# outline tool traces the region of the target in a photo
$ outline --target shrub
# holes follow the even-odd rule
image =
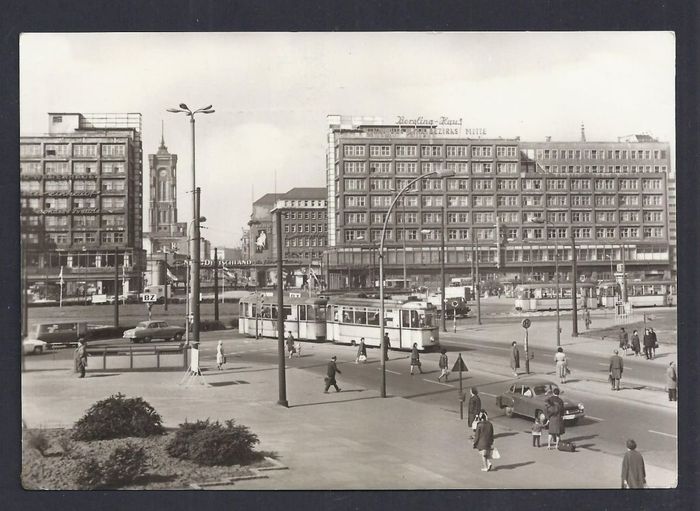
[[[230,320],[230,326],[235,329],[237,329],[239,326],[239,318],[234,318]]]
[[[37,431],[35,432],[29,432],[27,435],[27,442],[30,447],[36,449],[43,456],[44,456],[50,445],[49,439],[43,431]]]
[[[221,321],[211,320],[201,320],[200,323],[200,330],[204,331],[225,330],[225,325]]]
[[[68,435],[63,435],[58,439],[58,443],[61,448],[64,454],[70,456],[75,449],[75,444]]]
[[[122,446],[116,447],[105,461],[101,463],[94,458],[89,458],[80,465],[77,472],[75,482],[82,489],[115,488],[132,483],[145,474],[147,467],[147,459],[144,449],[131,443],[127,443]]]
[[[119,393],[94,404],[81,419],[76,422],[73,429],[72,438],[78,440],[103,440],[127,437],[143,437],[164,434],[161,417],[151,406],[141,398],[125,398],[124,394]]]
[[[261,456],[253,450],[253,446],[259,442],[258,437],[245,426],[235,424],[234,420],[227,420],[223,426],[218,421],[212,422],[208,420],[181,424],[173,439],[169,443],[166,448],[169,454],[178,458],[191,460],[201,465],[226,465],[245,464],[257,459]]]

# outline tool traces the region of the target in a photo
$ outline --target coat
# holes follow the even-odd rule
[[[627,332],[620,332],[618,336],[619,342],[619,346],[620,348],[624,348],[628,345],[628,341],[629,337]]]
[[[639,352],[641,347],[640,342],[639,335],[637,334],[633,334],[632,337],[632,347],[633,351],[637,353]]]
[[[658,341],[657,336],[655,331],[651,330],[650,332],[651,342],[651,347],[656,347],[658,343]]]
[[[675,367],[669,365],[666,371],[666,386],[669,390],[673,389],[677,389],[677,373]]]
[[[216,360],[217,365],[220,365],[224,363],[225,356],[223,350],[223,346],[221,345],[217,345],[217,349]]]
[[[563,419],[564,411],[564,402],[557,396],[552,396],[550,399],[551,405],[547,405],[545,412],[549,421],[548,429],[549,427],[549,433],[553,435],[561,435],[565,433],[565,427]]]
[[[446,354],[441,354],[439,361],[439,368],[444,369],[446,369],[448,366],[448,358]]]
[[[623,458],[621,474],[622,484],[627,483],[628,488],[644,488],[646,480],[645,467],[644,461],[642,455],[636,451],[632,450],[628,450]]]
[[[471,428],[473,423],[475,419],[482,409],[480,397],[477,395],[471,395],[468,402],[467,419],[468,423],[466,427]]]
[[[473,448],[480,450],[488,450],[492,449],[494,438],[494,432],[492,423],[487,420],[478,422],[474,437]]]
[[[419,353],[417,347],[413,347],[415,348],[412,348],[411,356],[410,361],[411,359],[411,365],[414,366],[420,366]]]
[[[367,355],[366,346],[362,341],[359,345],[357,355],[358,357],[362,355],[366,356]]]
[[[651,334],[647,332],[647,333],[644,334],[643,339],[643,344],[645,348],[653,347],[654,343],[652,339]]]
[[[335,361],[331,361],[328,363],[327,370],[327,379],[332,382],[335,382],[335,377],[336,373],[341,374],[341,371],[338,369]]]
[[[622,375],[623,371],[623,359],[618,355],[613,355],[610,360],[609,369],[610,374],[613,379],[620,379]]]
[[[510,365],[513,370],[514,370],[520,367],[519,356],[519,351],[517,347],[518,346],[513,346],[513,348],[511,354]]]

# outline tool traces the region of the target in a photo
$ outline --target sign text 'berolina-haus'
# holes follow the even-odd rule
[[[463,118],[452,118],[445,116],[441,116],[434,118],[398,116],[394,125],[386,126],[365,126],[364,131],[368,136],[381,137],[422,137],[445,136],[486,136],[486,128],[463,128]]]

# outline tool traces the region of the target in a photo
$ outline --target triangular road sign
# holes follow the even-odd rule
[[[468,371],[468,369],[463,360],[461,356],[459,357],[458,357],[451,371],[454,372],[464,371]]]

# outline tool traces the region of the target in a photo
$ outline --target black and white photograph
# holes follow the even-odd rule
[[[676,146],[676,35],[673,31],[409,32],[24,32],[19,39],[19,184],[21,252],[21,486],[26,490],[520,490],[677,488],[679,474],[678,396],[687,391],[679,386],[678,317],[677,181]]]

